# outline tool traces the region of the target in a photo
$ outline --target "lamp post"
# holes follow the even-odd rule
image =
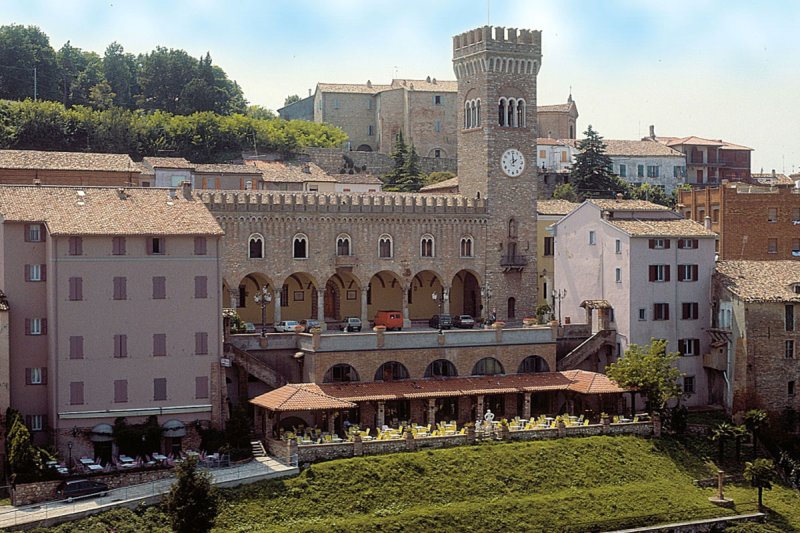
[[[266,312],[267,306],[272,300],[272,296],[266,283],[254,296],[254,301],[261,306],[261,336],[265,337],[267,332],[266,321]]]
[[[442,310],[443,304],[443,297],[440,297],[437,292],[432,292],[432,299],[434,302],[438,302],[438,309],[439,311],[438,316],[439,334],[443,333],[441,321]]]
[[[68,441],[67,445],[69,452],[68,468],[71,472],[72,464],[72,453],[73,443],[72,441]]]
[[[567,293],[567,289],[559,290],[553,289],[551,293],[553,300],[554,304],[557,302],[558,324],[561,325],[561,300],[566,297]]]
[[[491,287],[487,285],[481,289],[481,294],[482,298],[486,301],[484,308],[486,311],[486,317],[488,321],[492,321],[490,311],[491,307],[489,306],[492,296],[492,291]],[[496,319],[496,313],[495,316]]]

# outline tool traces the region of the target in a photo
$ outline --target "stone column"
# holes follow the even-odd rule
[[[278,324],[277,323],[281,321],[281,291],[276,291],[273,298],[273,302],[275,307],[274,310],[274,323]]]
[[[403,327],[406,328],[411,328],[411,322],[409,317],[408,300],[408,286],[403,285],[402,290],[402,305]]]
[[[385,401],[377,401],[377,420],[376,424],[377,428],[382,428],[385,424]]]
[[[444,314],[452,314],[450,304],[451,304],[450,297],[450,287],[443,287],[442,298],[443,296],[443,306],[442,306]]]
[[[476,417],[476,421],[477,420],[483,421],[484,409],[484,395],[477,395]]]
[[[435,398],[431,398],[427,400],[428,404],[428,422],[431,426],[432,430],[436,424],[435,420],[436,406],[436,402]]]
[[[328,432],[332,435],[335,433],[335,420],[337,413],[333,411],[327,411]]]
[[[324,311],[325,289],[321,290],[317,289],[317,309],[316,316],[317,314],[317,319],[321,327],[325,322]]]
[[[362,330],[368,328],[369,321],[368,316],[368,309],[367,298],[368,288],[362,288],[360,292],[361,292],[361,312]]]
[[[527,419],[531,419],[531,401],[532,393],[528,392],[523,393],[524,398],[523,399],[523,407],[522,418]]]
[[[239,293],[238,289],[234,290],[235,289],[229,289],[230,303],[231,308],[235,310],[239,307],[238,306]]]

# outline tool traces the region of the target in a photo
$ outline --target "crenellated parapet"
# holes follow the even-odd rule
[[[337,193],[332,194],[310,193],[223,191],[202,191],[198,195],[211,212],[239,212],[254,213],[258,212],[291,213],[304,212],[349,214],[370,213],[393,214],[463,214],[482,215],[486,214],[487,203],[485,199],[471,198],[455,195],[426,195],[411,193],[381,193],[359,194]]]
[[[533,75],[537,75],[541,64],[541,31],[489,26],[484,26],[453,36],[453,55],[454,69],[457,79],[480,73],[492,72]]]

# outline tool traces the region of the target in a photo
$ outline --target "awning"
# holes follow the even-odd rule
[[[109,424],[105,423],[101,423],[96,425],[92,428],[88,439],[92,442],[108,442],[113,441],[113,427]]]
[[[322,391],[318,385],[311,383],[303,384],[289,384],[251,399],[250,403],[274,412],[303,411],[344,410],[356,407],[354,403],[329,395]]]
[[[184,423],[178,420],[173,419],[166,422],[162,425],[163,435],[161,436],[168,438],[173,438],[184,437],[186,434],[186,429]]]

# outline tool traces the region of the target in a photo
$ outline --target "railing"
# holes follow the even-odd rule
[[[523,267],[527,265],[528,261],[527,257],[519,255],[504,255],[500,261],[500,265],[504,267]]]
[[[265,363],[245,351],[238,348],[231,343],[225,343],[225,353],[230,356],[231,361],[243,368],[250,374],[271,386],[275,388],[281,387],[286,383],[286,379],[280,374]]]
[[[613,346],[616,330],[602,330],[587,339],[568,354],[556,363],[559,371],[573,369],[582,362],[590,355],[595,354],[598,348],[606,344]]]

